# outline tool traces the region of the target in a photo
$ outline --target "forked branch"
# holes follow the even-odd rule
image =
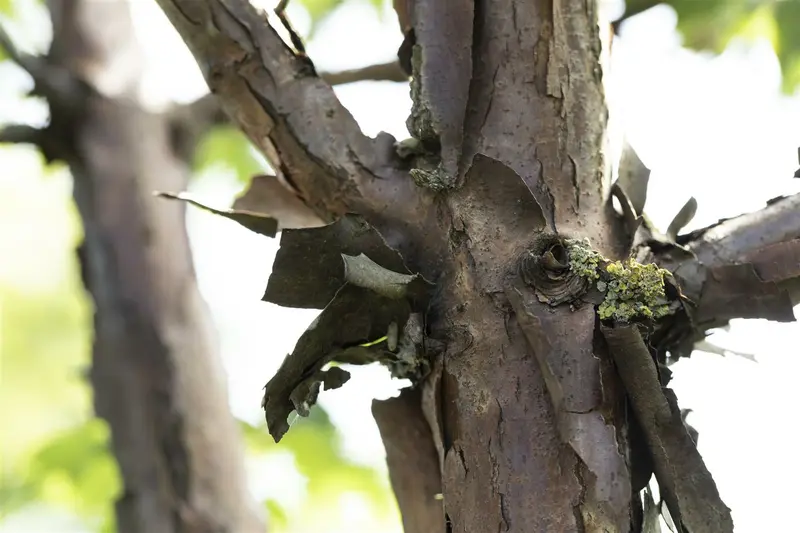
[[[259,11],[246,0],[157,0],[194,55],[213,93],[217,95],[225,111],[265,155],[280,178],[290,184],[316,214],[326,221],[351,210],[363,213],[367,218],[416,219],[426,201],[405,172],[398,168],[393,138],[385,133],[373,139],[363,135],[353,117],[339,102],[329,84],[317,75],[310,59],[290,48],[270,25],[264,13]]]

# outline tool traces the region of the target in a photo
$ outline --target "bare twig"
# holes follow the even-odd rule
[[[39,146],[43,143],[43,134],[42,130],[26,125],[11,125],[0,129],[0,143],[23,144],[31,144]]]
[[[396,60],[384,63],[370,65],[359,68],[340,71],[323,72],[318,75],[332,86],[341,85],[363,81],[379,81],[408,82],[408,77],[402,69]],[[203,131],[212,126],[227,123],[228,119],[223,110],[216,95],[210,93],[188,104],[177,106],[169,113],[174,120],[182,122],[191,121],[194,126],[192,129],[199,129]]]
[[[228,118],[225,114],[216,95],[210,93],[190,103],[175,107],[170,113],[171,120],[183,130],[201,134],[207,131],[212,126],[228,123]],[[408,82],[408,77],[402,69],[397,60],[349,70],[320,73],[320,77],[333,86],[347,84],[362,81],[379,81]]]
[[[289,34],[291,42],[295,49],[299,54],[306,55],[305,46],[299,34],[294,28],[285,12],[289,2],[289,0],[280,0],[274,11],[283,26]]]
[[[203,136],[214,126],[228,123],[228,119],[214,94],[208,94],[190,103],[174,107],[168,113],[168,119],[170,126],[171,137],[170,142],[174,152],[181,160],[188,161],[193,157],[197,145]]]
[[[228,121],[216,96],[212,94],[208,94],[188,104],[176,107],[172,112],[173,117],[180,119],[188,118],[204,128],[211,126],[222,124]]]
[[[408,77],[400,66],[399,62],[395,60],[390,62],[372,65],[366,67],[338,72],[322,73],[320,76],[331,85],[339,85],[362,81],[381,81],[404,82],[408,81]]]
[[[754,362],[758,362],[754,354],[746,352],[738,351],[722,347],[705,340],[695,343],[694,348],[697,350],[704,352],[722,356],[737,356]]]
[[[23,68],[26,67],[22,64],[26,61],[24,55],[19,51],[6,31],[2,24],[0,24],[0,46],[5,52],[8,57]]]
[[[0,129],[0,143],[17,144],[28,144],[37,147],[48,163],[52,162],[59,159],[66,159],[67,155],[65,148],[69,143],[69,139],[65,139],[50,127],[41,129],[22,124],[13,124]]]

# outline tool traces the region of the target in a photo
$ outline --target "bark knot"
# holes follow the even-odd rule
[[[519,274],[525,283],[535,289],[537,297],[541,302],[554,306],[564,303],[570,303],[575,301],[585,294],[592,284],[590,277],[582,275],[585,263],[590,260],[576,249],[575,241],[550,234],[542,236],[532,247],[524,253],[519,262]]]

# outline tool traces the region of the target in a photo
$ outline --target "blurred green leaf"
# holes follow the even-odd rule
[[[313,37],[315,31],[320,23],[336,9],[344,4],[352,2],[352,0],[299,0],[308,13],[311,19],[311,26],[309,32],[308,38]],[[383,17],[383,10],[384,0],[367,0],[368,4],[374,8],[379,17]]]
[[[787,0],[773,4],[774,14],[774,20],[777,27],[777,40],[775,44],[776,52],[780,62],[783,76],[783,88],[785,92],[790,93],[800,85],[800,0]]]
[[[739,38],[749,41],[765,38],[773,45],[781,66],[784,92],[791,93],[800,83],[800,0],[665,0],[678,14],[677,28],[684,38],[684,46],[695,50],[722,53],[734,38]],[[638,13],[663,2],[658,0],[627,0],[626,13]]]
[[[13,19],[16,14],[16,9],[15,0],[0,0],[0,19]],[[7,53],[3,46],[0,46],[0,63],[7,58]]]
[[[198,173],[207,171],[216,166],[220,166],[234,172],[240,182],[247,183],[256,174],[263,173],[266,169],[257,158],[247,137],[237,128],[230,126],[219,126],[211,129],[199,143],[195,152],[194,169]]]
[[[3,472],[3,482],[0,486],[0,521],[17,511],[30,504],[36,501],[38,497],[37,487],[30,483],[13,477],[7,472]]]
[[[336,8],[347,0],[301,0],[302,5],[305,7],[312,21],[312,28],[315,26],[327,16]]]
[[[16,11],[15,0],[0,0],[0,15],[7,17],[13,17]]]
[[[281,533],[287,531],[289,526],[289,518],[285,510],[281,507],[279,503],[271,499],[267,499],[265,504],[268,515],[268,528],[271,533]]]
[[[265,425],[258,427],[242,422],[242,431],[249,450],[258,453],[268,453],[278,451],[288,451],[293,455],[297,469],[307,480],[306,488],[309,498],[323,500],[327,500],[331,495],[346,492],[355,492],[367,499],[379,513],[389,513],[396,505],[390,488],[383,475],[371,467],[355,463],[345,455],[341,447],[340,436],[325,411],[317,406],[307,418],[299,418],[294,424],[291,431],[283,438],[280,444],[275,444]]]
[[[121,483],[117,465],[108,448],[109,430],[101,419],[91,419],[84,423],[59,433],[31,455],[27,460],[15,465],[12,472],[4,472],[4,482],[0,490],[0,519],[34,503],[43,503],[57,506],[76,513],[103,533],[114,533],[116,529],[113,503],[120,491]]]
[[[109,440],[110,432],[105,422],[97,418],[93,418],[82,424],[58,434],[32,456],[29,466],[28,482],[36,487],[41,499],[57,505],[62,505],[73,510],[82,516],[102,524],[105,529],[113,518],[113,503],[121,487],[121,480],[117,465],[109,450]]]
[[[684,37],[684,44],[688,47],[699,50],[708,50],[718,53],[722,53],[731,39],[738,34],[757,5],[748,0],[670,0],[669,4],[678,12],[678,29]]]

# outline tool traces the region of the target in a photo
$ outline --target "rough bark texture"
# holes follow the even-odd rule
[[[399,505],[404,510],[403,523],[405,533],[444,533],[445,524],[439,461],[429,425],[421,410],[422,400],[419,389],[404,389],[399,397],[380,402],[374,402],[372,411],[380,430],[382,439],[386,444],[386,451],[392,486],[395,487]],[[404,421],[402,425],[395,422],[398,416]]]
[[[188,166],[176,156],[171,115],[150,113],[137,105],[135,89],[143,68],[126,2],[116,1],[53,0],[49,2],[55,35],[47,58],[29,58],[15,54],[36,80],[36,91],[48,98],[52,123],[33,138],[48,158],[67,161],[74,179],[74,197],[84,225],[85,239],[79,251],[84,282],[94,302],[94,342],[91,374],[96,412],[110,424],[113,449],[122,473],[124,491],[117,504],[117,525],[119,533],[257,533],[265,527],[247,489],[243,464],[243,445],[228,406],[227,387],[207,309],[198,291],[185,226],[183,205],[153,198],[155,189],[182,189],[187,182]]]
[[[571,290],[560,256],[564,237],[588,237],[593,248],[611,259],[623,258],[635,242],[637,255],[675,269],[676,284],[669,280],[670,318],[659,324],[657,361],[662,364],[667,350],[678,353],[714,324],[742,315],[742,306],[726,307],[722,295],[743,278],[749,283],[735,293],[736,302],[762,294],[760,311],[782,319],[796,293],[785,283],[800,277],[795,263],[800,220],[788,214],[798,199],[785,199],[740,224],[730,222],[676,244],[642,226],[643,193],[628,201],[623,184],[615,189],[626,214],[619,217],[611,207],[609,175],[603,156],[606,113],[602,86],[601,47],[594,2],[585,0],[461,1],[447,8],[438,0],[395,3],[406,37],[401,54],[410,57],[414,106],[408,124],[414,139],[400,143],[396,154],[387,134],[367,140],[305,55],[295,53],[266,22],[265,16],[243,0],[158,0],[187,43],[226,110],[270,160],[280,183],[324,222],[348,212],[358,213],[404,255],[406,265],[438,285],[425,318],[427,346],[446,346],[417,393],[375,405],[374,412],[385,440],[392,481],[408,531],[640,532],[652,527],[652,504],[643,510],[639,493],[651,478],[653,466],[641,428],[636,425],[592,305],[570,305]],[[525,256],[546,265],[565,304],[556,306],[541,295],[541,286],[525,282]],[[719,529],[692,514],[692,533],[730,531],[729,515],[709,477],[702,479],[707,508],[719,509]],[[285,291],[292,270],[277,263],[269,285]],[[285,413],[272,411],[265,395],[268,423],[279,437],[285,427]],[[669,400],[669,392],[654,378],[644,397]],[[301,377],[321,370],[320,358],[294,369]],[[431,491],[441,484],[445,516],[441,519]],[[327,239],[327,252],[343,252],[349,243]],[[688,318],[695,307],[709,319],[695,323]],[[678,425],[670,442],[688,443]],[[742,229],[756,221],[763,226],[756,233]],[[681,487],[662,470],[664,484]],[[263,203],[274,213],[276,194]],[[646,432],[651,444],[663,436]],[[330,346],[330,357],[345,346]],[[686,284],[689,298],[677,291]],[[673,498],[682,505],[688,494]],[[419,426],[424,417],[431,432]]]

